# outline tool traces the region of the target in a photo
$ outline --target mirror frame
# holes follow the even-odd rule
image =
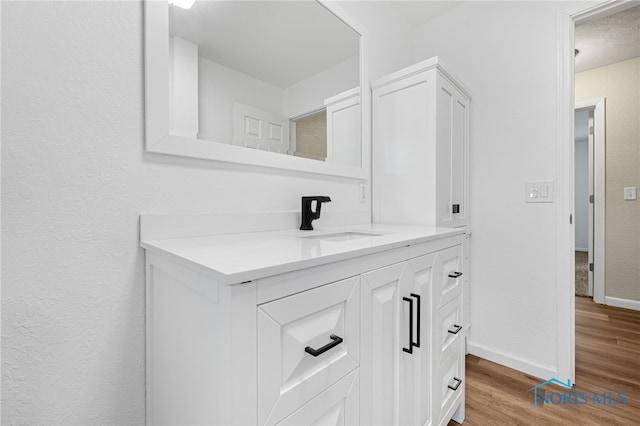
[[[169,36],[168,20],[170,7],[167,0],[145,0],[144,5],[145,111],[145,135],[146,151],[152,153],[218,161],[328,175],[355,179],[368,180],[370,171],[371,109],[371,95],[368,76],[368,54],[367,37],[362,26],[355,20],[336,2],[324,0],[316,0],[319,4],[360,34],[360,56],[361,136],[361,167],[349,166],[253,149],[205,140],[182,137],[172,134],[170,129],[169,80],[169,46],[167,41]]]

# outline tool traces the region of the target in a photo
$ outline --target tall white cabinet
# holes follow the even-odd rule
[[[461,83],[454,80],[443,67],[437,56],[379,79],[373,85],[373,211],[374,223],[397,223],[449,227],[467,226],[469,207],[468,178],[469,111],[470,93]]]

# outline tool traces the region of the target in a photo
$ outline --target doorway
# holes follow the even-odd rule
[[[575,32],[576,24],[604,18],[637,5],[637,2],[622,2],[603,1],[596,3],[584,3],[573,7],[560,14],[558,22],[558,110],[557,177],[557,245],[558,261],[556,269],[557,292],[556,296],[557,320],[557,377],[568,378],[575,383],[575,289],[574,284],[575,232],[573,224],[574,210],[574,150],[575,146],[574,131],[575,97]],[[594,298],[598,296],[596,287],[594,284]]]
[[[574,181],[575,249],[575,294],[581,296],[590,296],[597,303],[604,303],[605,269],[605,207],[606,193],[605,178],[606,174],[605,153],[605,98],[599,98],[575,104],[574,156]]]
[[[576,92],[575,55],[575,37],[577,25],[599,20],[637,6],[638,2],[622,1],[603,1],[596,3],[586,3],[577,5],[561,14],[559,19],[558,98],[558,113],[559,117],[557,155],[557,190],[558,196],[557,217],[557,248],[559,261],[557,265],[557,320],[558,376],[571,379],[575,384],[575,297],[574,278],[575,272],[573,260],[575,256],[574,203],[574,121]],[[604,297],[604,284],[600,295],[597,284],[598,267],[594,264],[594,300],[600,303],[606,303],[640,310],[640,302],[608,296]],[[607,81],[630,81],[627,79],[610,79]],[[596,202],[594,216],[598,217]],[[600,273],[605,274],[603,263]],[[604,94],[591,94],[591,96],[604,96]],[[604,218],[604,203],[602,203],[602,214]],[[613,98],[607,95],[611,104]],[[627,262],[624,266],[636,264]],[[625,158],[635,158],[634,154]],[[597,176],[593,182],[597,185]],[[599,259],[596,252],[594,259]],[[616,273],[619,268],[612,268]],[[595,131],[599,128],[596,122]],[[594,227],[594,235],[598,234]],[[633,93],[628,90],[624,93]],[[622,210],[616,209],[615,213]]]
[[[593,111],[589,109],[575,109],[575,146],[574,151],[575,155],[574,168],[575,174],[574,187],[575,219],[574,225],[575,231],[575,296],[593,297],[593,203],[592,199],[593,191],[593,139],[592,135],[593,127]]]

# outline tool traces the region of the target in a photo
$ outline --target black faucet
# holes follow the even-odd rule
[[[331,202],[330,197],[326,196],[302,196],[302,222],[299,230],[313,230],[312,224],[311,224],[313,220],[320,218],[321,208],[322,203],[327,202]],[[314,212],[312,209],[312,202],[316,200],[316,209]]]

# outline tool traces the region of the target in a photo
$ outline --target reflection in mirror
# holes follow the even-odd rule
[[[189,10],[170,5],[169,29],[171,133],[175,135],[359,167],[362,161],[361,138],[360,57],[359,53],[360,35],[316,1],[215,1],[197,0]]]

